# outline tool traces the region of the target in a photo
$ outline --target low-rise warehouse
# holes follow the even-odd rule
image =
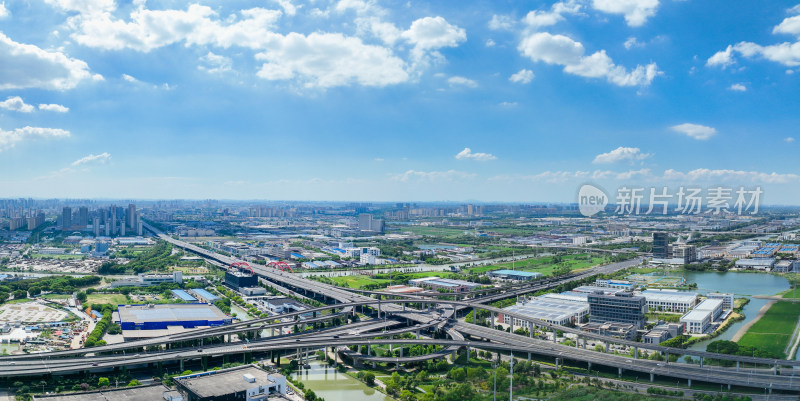
[[[118,389],[113,388],[67,394],[57,394],[47,395],[35,394],[32,400],[55,401],[118,401],[122,400],[129,401],[141,401],[168,400],[177,401],[183,398],[165,398],[171,393],[176,393],[162,384],[120,388]]]
[[[427,277],[409,280],[410,285],[428,288],[435,290],[441,289],[454,292],[465,292],[479,287],[482,285],[461,280],[446,279],[434,276],[432,277]]]
[[[487,273],[487,276],[504,280],[527,281],[537,279],[543,277],[542,273],[534,272],[528,272],[512,270],[504,269],[502,270],[492,271]]]
[[[196,303],[197,304],[123,305],[119,306],[117,314],[119,323],[123,331],[128,330],[153,330],[166,329],[170,326],[180,326],[184,328],[194,328],[202,326],[219,326],[232,323],[232,319],[213,305]]]

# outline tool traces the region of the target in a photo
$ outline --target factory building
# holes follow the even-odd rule
[[[666,290],[650,289],[641,292],[641,296],[645,297],[647,303],[648,309],[652,311],[675,312],[685,313],[695,306],[697,302],[697,293],[682,292],[675,290]]]
[[[238,290],[242,287],[258,287],[258,278],[254,275],[250,273],[246,272],[236,271],[225,271],[225,285],[235,290]]]
[[[198,327],[213,327],[231,324],[233,319],[225,314],[213,305],[196,303],[189,304],[120,305],[117,312],[114,312],[114,321],[119,323],[123,331],[123,336],[126,340],[155,337],[161,335],[174,334]]]
[[[503,309],[509,312],[531,318],[544,321],[551,324],[555,324],[564,326],[579,323],[589,314],[589,307],[587,303],[560,299],[538,297]],[[513,319],[514,327],[525,327],[531,329],[529,320],[514,318],[504,314],[499,315],[500,322],[511,325]]]

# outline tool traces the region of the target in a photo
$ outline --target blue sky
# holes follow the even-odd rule
[[[800,5],[792,2],[714,1],[686,0],[582,0],[555,2],[476,1],[274,0],[255,1],[101,0],[4,0],[0,16],[0,196],[152,198],[204,198],[317,200],[573,201],[578,187],[590,181],[611,190],[620,186],[762,186],[764,204],[800,204],[799,144]]]

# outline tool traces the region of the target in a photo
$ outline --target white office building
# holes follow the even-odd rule
[[[722,307],[724,311],[725,310],[732,310],[735,304],[734,297],[734,293],[709,293],[706,298],[713,299],[722,299],[723,303]]]

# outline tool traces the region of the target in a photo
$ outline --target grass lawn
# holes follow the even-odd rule
[[[489,271],[504,269],[512,269],[524,271],[538,272],[544,275],[549,275],[560,265],[553,263],[553,256],[544,256],[542,257],[537,257],[520,260],[513,262],[506,262],[487,266],[483,266],[470,269],[468,270],[473,273],[483,273]],[[576,270],[585,269],[599,264],[603,262],[605,258],[599,257],[593,257],[589,259],[586,254],[575,254],[573,255],[565,255],[561,256],[562,264],[570,267],[571,270]]]
[[[800,303],[782,302],[775,302],[768,310],[760,320],[753,325],[739,341],[739,345],[744,345],[751,346],[772,352],[777,355],[784,355],[784,351],[788,344],[791,338],[800,316]]]
[[[68,294],[47,294],[39,296],[42,298],[51,300],[62,299],[67,299],[72,298],[72,295]]]
[[[374,279],[368,276],[364,275],[353,275],[351,276],[332,277],[333,282],[338,286],[353,288],[360,288],[365,285],[372,284],[382,284],[389,285],[390,280],[386,279]]]
[[[108,304],[117,305],[130,303],[124,295],[120,294],[87,294],[87,303],[92,304]]]

